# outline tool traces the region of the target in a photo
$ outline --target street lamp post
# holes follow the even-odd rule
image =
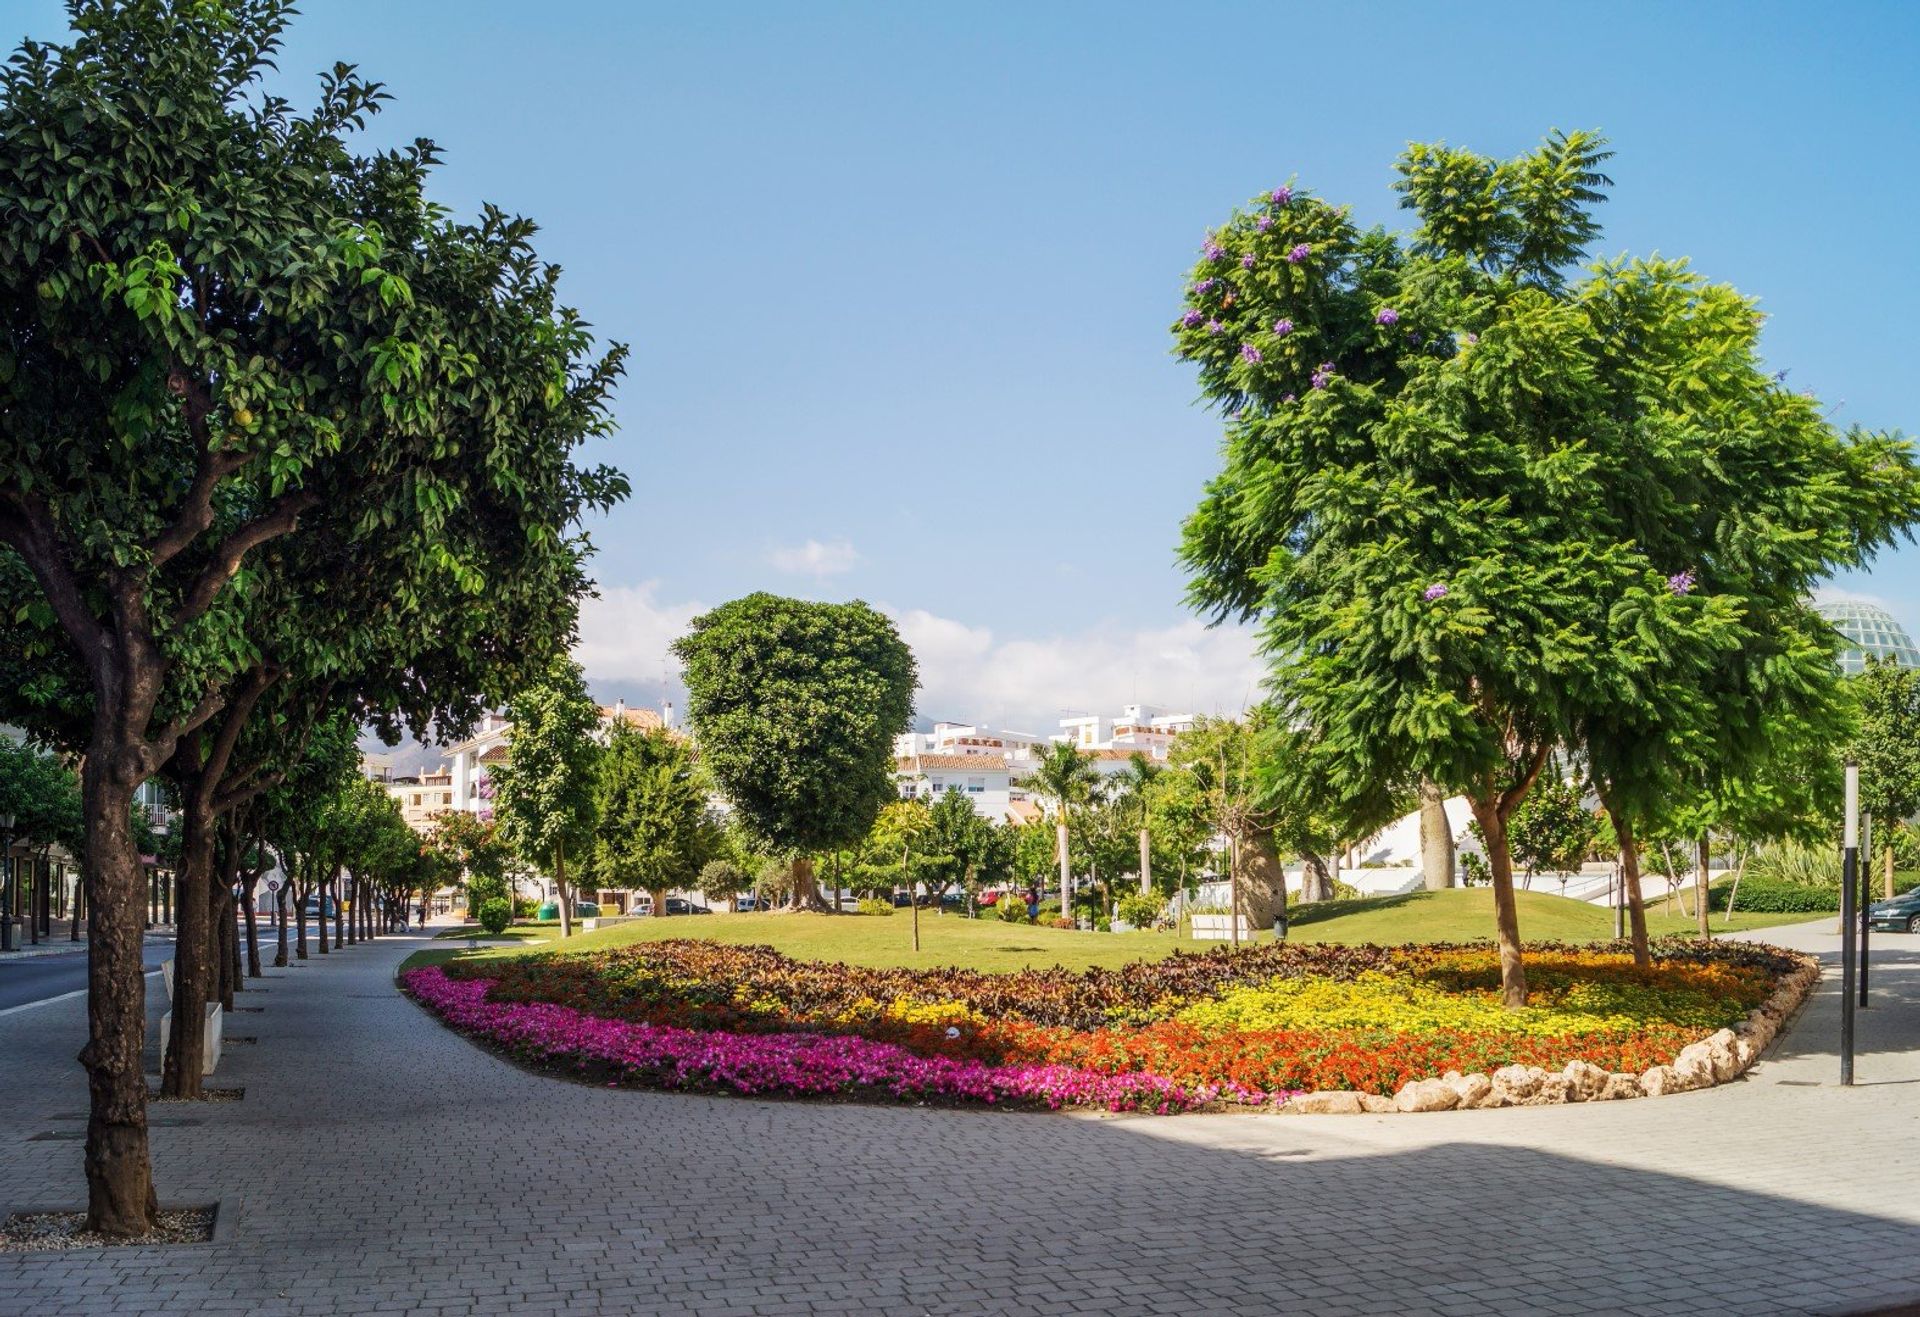
[[[1840,1061],[1840,1084],[1851,1087],[1854,1077],[1856,951],[1855,908],[1859,831],[1859,772],[1857,764],[1849,763],[1844,768],[1843,876],[1840,897],[1841,964],[1842,968]]]
[[[12,813],[0,814],[0,863],[5,866],[0,872],[0,952],[14,951],[14,937],[12,907],[14,901],[12,860],[11,855],[15,817]]]

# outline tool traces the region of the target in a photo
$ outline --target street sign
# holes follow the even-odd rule
[[[278,873],[273,873],[266,877],[265,882],[266,889],[270,894],[278,892],[284,882],[284,878]]]

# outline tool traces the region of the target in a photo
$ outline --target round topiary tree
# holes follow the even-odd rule
[[[918,682],[914,658],[888,619],[861,601],[830,605],[756,593],[703,614],[674,648],[684,665],[690,716],[705,764],[755,843],[790,858],[790,909],[830,909],[814,882],[812,855],[853,844],[866,836],[883,806],[896,798],[892,759],[892,739],[907,728]]]

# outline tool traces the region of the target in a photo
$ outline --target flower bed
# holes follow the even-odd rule
[[[1749,944],[1664,944],[1651,971],[1638,970],[1625,950],[1545,946],[1529,951],[1530,1006],[1514,1012],[1500,1006],[1498,960],[1489,946],[1347,947],[1287,944],[1195,954],[1086,972],[874,969],[792,960],[770,949],[678,939],[591,954],[488,960],[408,972],[403,986],[452,1025],[532,1063],[647,1086],[757,1094],[862,1096],[929,1101],[1172,1111],[1219,1104],[1275,1104],[1303,1091],[1343,1090],[1380,1097],[1447,1073],[1482,1075],[1514,1067],[1638,1075],[1741,1023],[1805,967],[1791,954]]]

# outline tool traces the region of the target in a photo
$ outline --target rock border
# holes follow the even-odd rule
[[[1822,973],[1815,957],[1793,951],[1798,967],[1783,977],[1769,997],[1733,1027],[1720,1029],[1683,1049],[1671,1063],[1654,1066],[1642,1073],[1611,1072],[1587,1061],[1574,1060],[1558,1073],[1535,1066],[1509,1065],[1487,1074],[1450,1071],[1442,1076],[1409,1081],[1392,1097],[1349,1090],[1323,1090],[1295,1096],[1281,1110],[1283,1114],[1374,1114],[1534,1106],[1653,1097],[1711,1087],[1738,1078],[1750,1068],[1803,1005]]]

